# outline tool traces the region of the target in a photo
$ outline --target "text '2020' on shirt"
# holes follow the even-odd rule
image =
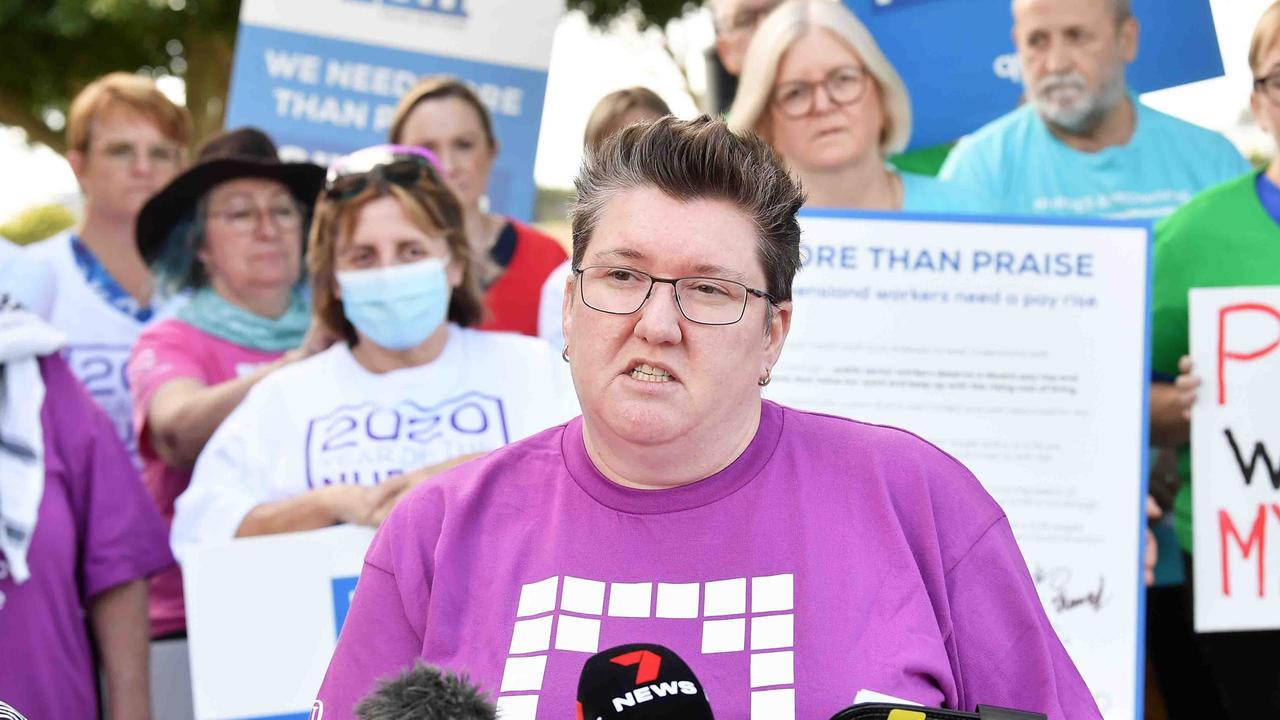
[[[599,474],[586,452],[580,418],[488,455],[420,486],[392,512],[372,544],[320,695],[325,720],[351,718],[354,704],[375,688],[376,681],[419,660],[464,673],[496,698],[505,719],[522,720],[574,718],[576,684],[586,658],[602,649],[633,642],[664,644],[686,660],[703,684],[716,717],[768,720],[830,717],[865,689],[930,705],[972,710],[979,703],[1041,711],[1054,720],[1100,718],[1095,703],[1044,613],[1004,514],[969,472],[954,459],[905,431],[798,411],[765,402],[755,439],[729,467],[699,482],[663,491],[622,487]]]
[[[137,442],[132,423],[132,406],[128,390],[125,367],[131,348],[147,323],[109,302],[87,279],[77,263],[71,233],[67,232],[24,247],[24,259],[46,264],[53,287],[44,290],[53,301],[47,321],[67,335],[68,344],[63,354],[75,375],[112,421],[120,438],[134,459],[135,467],[142,467],[137,455]],[[188,298],[185,294],[152,298],[148,323],[173,315]]]
[[[567,365],[544,341],[514,334],[474,330],[448,325],[449,338],[439,358],[426,365],[373,374],[358,363],[345,343],[276,371],[257,383],[216,431],[196,462],[188,489],[176,501],[171,540],[180,558],[184,545],[232,539],[245,515],[259,504],[276,501],[335,484],[375,485],[388,477],[472,453],[493,450],[577,415],[576,397],[569,382]]]

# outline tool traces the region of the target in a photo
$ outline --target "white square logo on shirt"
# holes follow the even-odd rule
[[[609,606],[608,615],[614,617],[621,617],[644,618],[650,617],[650,605],[653,587],[653,583],[612,583],[610,587]]]
[[[606,583],[568,576],[564,577],[564,589],[560,609],[565,611],[598,616],[603,614],[604,599]]]
[[[793,576],[789,574],[752,578],[751,589],[751,613],[760,613],[792,610],[794,606],[793,589]]]
[[[522,585],[517,613],[517,617],[526,617],[551,612],[555,609],[559,577],[552,577],[539,582]]]
[[[516,621],[510,648],[510,655],[547,651],[550,646],[552,623],[554,616],[548,615],[537,619]]]
[[[746,578],[735,578],[735,579],[708,582],[705,584],[704,617],[746,614]]]
[[[696,618],[698,614],[698,605],[700,593],[700,585],[696,583],[685,583],[681,584],[659,583],[657,593],[657,608],[654,616],[661,618]]]
[[[703,622],[702,647],[702,654],[708,654],[734,652],[741,652],[745,646],[745,618],[735,618],[724,620],[708,620]]]
[[[593,618],[582,618],[566,615],[559,615],[556,635],[556,650],[590,653],[595,653],[599,651],[599,640],[601,620]]]

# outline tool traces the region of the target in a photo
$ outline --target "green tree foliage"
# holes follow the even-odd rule
[[[0,63],[0,124],[22,127],[31,139],[63,151],[63,132],[44,122],[47,111],[65,112],[75,93],[94,78],[115,70],[138,71],[146,68],[183,76],[187,84],[187,105],[192,111],[197,139],[221,126],[239,9],[239,0],[0,0],[0,34],[3,38],[5,62]]]
[[[680,17],[690,10],[702,5],[705,0],[567,0],[567,9],[580,11],[585,14],[591,25],[598,27],[605,27],[619,17],[634,13],[638,20],[642,29],[652,26],[663,29],[669,21]]]
[[[92,79],[116,70],[166,72],[184,77],[197,140],[222,127],[240,5],[239,0],[0,0],[0,34],[6,62],[0,62],[0,124],[22,127],[30,139],[64,152],[62,127],[52,127],[44,120],[49,110],[65,115],[72,97]],[[593,26],[604,28],[621,16],[634,16],[642,27],[664,28],[667,22],[702,4],[704,0],[567,0],[568,9],[582,11]]]

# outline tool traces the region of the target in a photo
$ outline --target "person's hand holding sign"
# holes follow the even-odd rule
[[[1194,373],[1194,366],[1190,356],[1183,356],[1179,362],[1179,374],[1173,383],[1159,382],[1152,382],[1150,402],[1151,406],[1151,444],[1174,447],[1189,442],[1191,409],[1196,399],[1202,381],[1200,377]]]
[[[1151,587],[1155,581],[1155,569],[1158,562],[1158,544],[1157,539],[1149,525],[1146,530],[1146,540],[1144,556],[1144,582],[1147,587]],[[1149,494],[1146,499],[1146,511],[1148,520],[1157,521],[1163,516],[1163,512],[1153,497]]]
[[[1198,390],[1202,382],[1200,377],[1194,374],[1194,366],[1190,355],[1181,357],[1179,364],[1179,374],[1174,383],[1177,405],[1181,412],[1182,419],[1189,425],[1191,417],[1191,409],[1197,397]]]

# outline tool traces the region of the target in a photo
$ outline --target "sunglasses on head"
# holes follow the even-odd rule
[[[324,187],[324,196],[330,200],[347,200],[359,194],[372,185],[383,186],[387,182],[405,188],[413,187],[424,175],[439,183],[439,163],[434,154],[424,148],[400,145],[379,145],[360,150],[338,159],[329,166]]]

